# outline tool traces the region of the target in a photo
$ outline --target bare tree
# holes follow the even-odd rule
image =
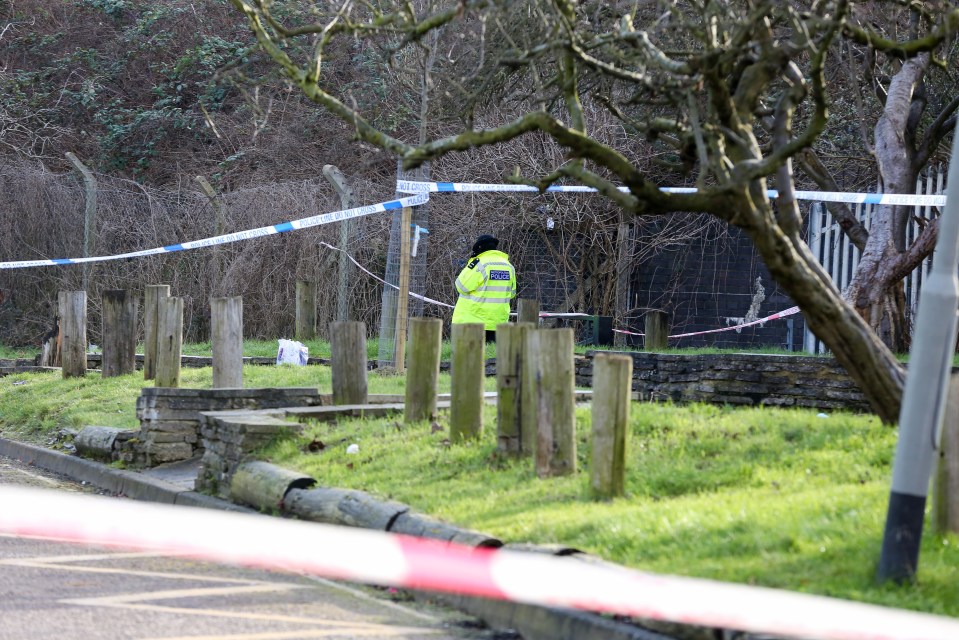
[[[930,162],[941,158],[940,148],[955,128],[959,97],[956,93],[955,67],[957,50],[949,31],[955,27],[954,3],[930,2],[904,3],[899,7],[870,2],[856,8],[843,28],[847,39],[840,66],[849,78],[848,93],[855,98],[863,146],[881,189],[889,193],[912,193],[920,173]],[[845,297],[887,345],[897,352],[909,350],[909,324],[902,281],[934,249],[939,227],[938,218],[917,220],[922,225],[913,243],[907,243],[907,227],[912,214],[909,206],[880,205],[868,230],[843,203],[832,203],[828,208],[862,256]],[[807,150],[800,161],[804,170],[824,189],[836,190],[836,179],[813,150]]]
[[[512,175],[512,180],[544,187],[567,178],[594,187],[629,215],[671,215],[677,212],[706,212],[746,231],[775,279],[801,307],[807,323],[858,382],[878,415],[888,423],[897,419],[903,384],[904,371],[870,326],[841,295],[811,253],[802,236],[802,222],[794,191],[793,158],[811,148],[828,125],[826,63],[844,29],[873,38],[872,28],[853,28],[848,0],[785,2],[779,0],[617,3],[558,0],[461,0],[433,13],[419,13],[415,3],[341,2],[312,24],[285,25],[266,0],[230,0],[247,17],[260,45],[307,97],[353,126],[355,137],[396,154],[411,168],[455,151],[502,143],[537,132],[547,135],[567,150],[566,160],[541,176]],[[406,45],[427,46],[425,37],[443,27],[438,44],[450,66],[445,93],[463,106],[465,125],[453,134],[413,145],[371,124],[349,98],[323,79],[324,52],[340,38],[362,39],[399,51]],[[602,104],[627,130],[641,133],[663,151],[666,161],[693,174],[698,191],[683,194],[661,192],[655,174],[635,162],[632,148],[599,142],[591,133],[585,102]],[[959,9],[944,6],[921,22],[922,36],[898,46],[906,60],[921,60],[959,29]],[[514,118],[504,125],[484,129],[474,127],[475,115],[491,102],[515,108]],[[298,59],[289,42],[311,38],[310,54]],[[768,193],[771,185],[779,191],[774,199]]]

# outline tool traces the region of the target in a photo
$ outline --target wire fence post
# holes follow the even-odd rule
[[[426,277],[427,241],[429,221],[428,203],[416,207],[404,226],[402,209],[394,211],[391,227],[386,269],[384,279],[388,284],[384,286],[382,298],[377,366],[381,368],[398,367],[396,351],[401,349],[405,352],[405,346],[400,348],[396,334],[400,279],[401,245],[405,234],[407,243],[414,227],[419,229],[417,240],[410,245],[407,251],[409,259],[409,293],[425,295]],[[428,181],[430,172],[428,163],[414,171],[406,173],[398,160],[397,169],[398,179]],[[423,301],[415,297],[412,302],[407,302],[406,313],[413,316],[422,316]],[[409,195],[397,192],[397,198]]]
[[[85,189],[84,243],[83,256],[88,258],[91,254],[95,235],[95,220],[97,208],[97,182],[91,171],[71,152],[66,152],[66,157],[82,175]],[[85,263],[83,267],[83,275],[82,290],[89,293],[89,280],[91,264]]]
[[[352,219],[346,219],[339,223],[339,247],[341,251],[339,255],[337,290],[337,299],[335,319],[339,322],[349,321],[349,281],[351,273],[352,264],[349,258],[350,240],[357,223]],[[352,208],[355,203],[354,193],[341,171],[335,165],[325,165],[323,169],[324,176],[331,182],[340,197],[341,205],[344,210]]]

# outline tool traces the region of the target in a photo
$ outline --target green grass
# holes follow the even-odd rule
[[[763,353],[779,355],[814,355],[802,352],[794,352],[774,347],[758,347],[749,350],[737,349],[690,348],[667,350],[663,353],[694,355],[732,353]],[[278,346],[277,341],[261,340],[244,340],[243,355],[253,357],[276,357]],[[330,342],[318,339],[301,342],[308,348],[311,357],[330,358]],[[184,345],[183,350],[184,355],[211,355],[211,342]],[[375,338],[367,341],[367,350],[369,359],[374,360],[378,358],[378,342]],[[574,349],[577,354],[584,354],[589,351],[610,349],[591,345],[576,345]],[[451,348],[449,340],[442,343],[441,359],[447,362],[450,358]],[[486,358],[495,358],[495,344],[488,344],[486,348]],[[616,351],[643,351],[638,348],[623,348]],[[142,354],[142,344],[137,351]]]
[[[667,354],[690,355],[753,353],[821,357],[830,357],[830,354],[815,354],[799,351],[790,351],[776,347],[759,347],[744,349],[725,349],[706,347],[694,348],[671,348],[661,352]],[[243,355],[250,357],[265,357],[276,358],[279,343],[275,340],[262,340],[246,339],[243,344]],[[33,358],[40,352],[39,348],[30,346],[20,347],[8,347],[0,344],[0,359]],[[308,348],[311,357],[322,358],[330,358],[330,344],[327,340],[315,339],[301,342]],[[210,342],[184,344],[182,349],[183,355],[210,356],[213,350]],[[613,350],[606,347],[578,344],[574,346],[575,353],[582,355],[589,351]],[[368,358],[375,361],[378,357],[378,339],[370,339],[367,343]],[[450,341],[443,341],[441,359],[447,362],[450,358]],[[486,346],[486,358],[495,358],[495,344]],[[640,352],[644,350],[636,347],[625,347],[614,350],[628,352]],[[903,362],[908,361],[908,354],[896,354],[896,358]],[[959,366],[959,354],[954,359],[953,366]],[[137,353],[143,353],[143,344],[137,346]]]
[[[578,410],[578,476],[543,480],[534,476],[531,462],[505,459],[495,449],[495,411],[488,410],[483,439],[471,444],[449,445],[447,429],[435,432],[426,424],[401,427],[394,419],[344,421],[312,426],[301,438],[276,443],[263,454],[274,463],[313,475],[321,485],[359,489],[412,505],[414,509],[515,542],[526,541],[570,545],[620,564],[651,571],[765,585],[959,617],[959,537],[925,535],[919,582],[913,586],[876,586],[874,578],[881,540],[896,433],[873,417],[836,413],[821,419],[812,411],[634,404],[627,460],[627,497],[609,502],[593,502],[588,494],[589,410]],[[306,453],[306,444],[315,438],[330,445],[319,453]],[[346,455],[346,446],[357,442],[360,454]]]
[[[152,381],[144,381],[142,372],[102,379],[99,372],[89,372],[86,377],[64,380],[58,370],[53,372],[18,374],[0,378],[0,435],[41,443],[59,429],[66,428],[77,429],[90,425],[135,429],[139,427],[134,404],[143,387],[153,386]],[[298,367],[290,365],[272,366],[247,365],[243,368],[244,387],[317,387],[321,393],[330,393],[332,388],[330,368],[323,366]],[[405,390],[405,378],[397,375],[383,375],[372,371],[369,376],[369,393],[402,394]],[[212,368],[182,368],[181,388],[212,388]],[[450,374],[440,373],[439,386],[441,392],[450,392]],[[495,391],[495,379],[487,378],[487,389]]]
[[[764,353],[778,355],[820,355],[789,351],[774,347],[758,347],[749,349],[684,348],[680,349],[668,349],[662,353],[692,355],[734,353]],[[250,357],[263,357],[276,358],[279,343],[275,340],[260,340],[246,339],[243,344],[243,355]],[[38,347],[6,347],[0,343],[0,359],[33,358],[40,352]],[[301,341],[309,349],[310,357],[329,358],[331,353],[329,342],[324,339]],[[199,356],[211,356],[212,350],[210,342],[183,344],[182,352],[184,355]],[[368,359],[375,360],[378,356],[378,340],[370,339],[367,343]],[[588,351],[609,349],[590,345],[575,345],[575,353],[584,354]],[[441,358],[447,362],[450,358],[450,343],[447,339],[442,345]],[[486,358],[495,358],[495,344],[487,345]],[[628,347],[616,351],[639,352],[643,349]],[[137,353],[143,353],[143,344],[138,344]]]
[[[265,357],[276,358],[278,349],[278,342],[266,340],[244,340],[243,347],[243,355],[250,357]],[[331,347],[328,341],[318,339],[300,342],[309,349],[309,357],[318,358],[331,358]],[[183,350],[184,355],[210,356],[212,352],[211,342],[184,345]],[[368,340],[367,345],[368,360],[376,360],[378,356],[378,340]],[[446,360],[450,359],[450,341],[444,341],[441,353],[441,359]],[[487,358],[495,358],[495,345],[487,345]],[[142,353],[142,344],[138,349],[138,353]]]
[[[33,358],[40,352],[39,348],[29,346],[25,347],[10,347],[0,344],[0,359],[22,359]]]

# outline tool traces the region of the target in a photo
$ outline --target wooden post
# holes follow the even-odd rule
[[[85,189],[84,245],[84,257],[89,257],[92,251],[95,234],[95,219],[97,208],[97,182],[92,172],[71,152],[66,152],[65,156],[81,174],[83,178]],[[83,291],[89,290],[89,278],[91,263],[83,263]]]
[[[940,442],[940,456],[934,478],[932,514],[933,528],[936,534],[942,535],[948,532],[959,533],[959,376],[952,374],[950,380],[947,403]]]
[[[54,317],[54,326],[42,339],[40,360],[39,361],[39,366],[44,367],[60,367],[61,349],[61,324],[58,310]]]
[[[483,427],[483,415],[485,372],[485,328],[483,324],[453,324],[451,330],[452,353],[451,366],[451,401],[450,424],[451,442],[456,442],[479,437]]]
[[[295,340],[311,340],[316,338],[316,282],[297,280],[295,297],[296,301],[295,318]]]
[[[517,322],[532,323],[537,327],[539,324],[539,320],[540,304],[538,300],[522,298],[517,300]]]
[[[442,340],[442,321],[437,318],[413,318],[410,322],[410,333],[409,366],[406,382],[404,421],[408,423],[433,419],[436,413],[440,359]]]
[[[617,252],[615,290],[615,308],[613,316],[615,323],[624,324],[629,306],[630,277],[632,269],[633,244],[632,239],[632,225],[621,221],[617,228]],[[616,332],[614,336],[614,347],[621,348],[625,346],[625,334]]]
[[[150,380],[155,379],[156,375],[157,345],[157,328],[159,300],[170,297],[170,285],[146,285],[144,295],[144,328],[145,332],[144,343],[144,380]]]
[[[87,304],[85,291],[60,291],[58,295],[58,303],[61,325],[61,361],[63,378],[85,376],[87,368],[87,343],[86,310]]]
[[[575,401],[574,350],[574,331],[570,328],[536,330],[533,334],[537,359],[538,396],[538,420],[536,458],[536,472],[539,477],[567,475],[576,473]]]
[[[357,321],[331,322],[331,356],[333,403],[339,405],[366,404],[368,399],[367,366],[367,335],[365,323]]]
[[[498,325],[496,342],[497,348],[496,366],[497,380],[497,445],[499,450],[512,455],[520,455],[523,451],[523,435],[522,408],[523,363],[528,336],[535,327],[534,323],[523,322],[515,324],[507,323]]]
[[[243,388],[243,305],[241,296],[215,298],[211,299],[211,332],[213,367],[212,388]]]
[[[106,378],[131,373],[135,370],[135,352],[137,341],[136,327],[137,315],[137,300],[125,290],[105,290],[102,295],[102,377]]]
[[[410,234],[412,211],[412,207],[404,207],[402,210],[400,234],[400,270],[399,275],[396,324],[394,351],[394,364],[396,372],[401,373],[405,370],[405,353],[407,333],[410,272]]]
[[[178,297],[167,297],[158,299],[157,330],[157,358],[155,386],[175,388],[179,386],[182,349],[183,299]]]
[[[624,496],[626,435],[628,427],[630,410],[633,360],[630,356],[610,354],[595,354],[593,361],[592,439],[592,450],[590,470],[592,497],[599,499],[607,499]]]
[[[645,317],[645,326],[644,349],[647,351],[662,351],[667,348],[668,324],[667,314],[662,311],[651,310],[646,312]]]
[[[538,342],[534,339],[538,325],[531,323],[518,323],[527,328],[524,336],[520,366],[520,424],[519,428],[520,436],[520,452],[523,457],[534,457],[537,449],[538,415],[539,406],[538,393],[539,384],[538,371]]]
[[[349,321],[349,297],[348,290],[349,278],[352,265],[348,253],[352,231],[356,223],[351,219],[347,219],[340,222],[339,247],[341,251],[339,255],[336,316],[336,321]],[[335,165],[324,165],[323,170],[324,175],[333,185],[340,197],[342,209],[346,210],[354,206],[354,194],[342,173]]]

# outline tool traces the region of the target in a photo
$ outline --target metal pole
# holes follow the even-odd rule
[[[934,461],[938,450],[948,388],[948,376],[956,343],[957,307],[959,300],[959,278],[956,273],[959,260],[959,145],[954,143],[947,187],[947,202],[943,210],[932,270],[922,288],[899,423],[900,431],[895,455],[889,504],[877,577],[881,581],[909,581],[917,572],[925,506]]]

